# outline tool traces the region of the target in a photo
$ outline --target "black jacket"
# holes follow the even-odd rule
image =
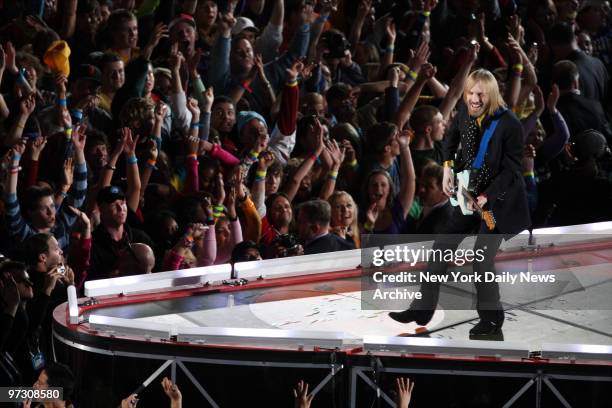
[[[484,191],[488,201],[485,209],[492,210],[499,232],[506,234],[516,234],[530,227],[531,223],[526,194],[526,189],[522,174],[522,163],[524,143],[523,127],[513,112],[508,110],[501,114],[497,127],[488,145],[484,161],[491,172],[491,181]],[[457,168],[468,164],[467,154],[463,151],[456,152],[463,136],[465,134],[469,116],[466,105],[462,103],[454,119],[444,140],[443,153],[444,160],[455,160]],[[487,117],[483,122],[481,128],[483,133],[492,119]]]
[[[417,223],[416,234],[438,234],[446,232],[446,228],[450,219],[453,215],[454,209],[449,200],[443,205],[434,209],[424,218]]]
[[[601,105],[598,101],[586,98],[584,96],[569,92],[560,96],[557,104],[557,108],[561,113],[567,124],[569,129],[571,138],[575,137],[582,132],[586,130],[593,129],[599,131],[605,136],[608,143],[612,143],[612,131],[606,117]]]
[[[345,250],[356,249],[353,243],[342,238],[332,233],[328,233],[328,234],[316,239],[305,246],[304,251],[304,255],[314,254],[337,251],[341,250]]]
[[[580,89],[583,96],[589,99],[593,99],[603,104],[605,103],[608,90],[608,73],[605,66],[602,61],[597,58],[588,55],[579,49],[571,53],[566,59],[575,63],[579,72],[579,77]]]

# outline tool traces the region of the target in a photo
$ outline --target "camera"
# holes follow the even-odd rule
[[[65,275],[66,271],[66,269],[65,265],[61,264],[59,266],[58,264],[57,270],[61,275]]]

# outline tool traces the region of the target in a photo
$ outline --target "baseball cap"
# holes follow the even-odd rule
[[[101,73],[99,69],[93,65],[87,64],[80,64],[73,73],[73,77],[72,79],[76,80],[80,79],[85,80],[89,80],[97,83],[101,83],[101,79],[102,77]]]
[[[238,114],[237,123],[238,133],[240,133],[243,127],[252,120],[256,119],[262,123],[267,129],[267,124],[264,118],[258,113],[254,111],[242,111]]]
[[[109,204],[117,200],[125,200],[125,196],[123,192],[119,187],[113,186],[107,186],[98,192],[97,196],[96,201],[98,205],[105,203]]]
[[[196,28],[196,23],[194,19],[191,15],[185,13],[181,13],[176,18],[171,21],[168,27],[169,31],[170,31],[181,22],[185,22],[192,26],[195,30]]]
[[[236,19],[236,22],[231,31],[231,36],[235,36],[239,34],[245,30],[250,30],[259,33],[259,29],[257,28],[252,20],[246,17],[241,16]]]

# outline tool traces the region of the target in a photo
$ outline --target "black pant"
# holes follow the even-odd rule
[[[464,216],[458,206],[449,221],[447,234],[437,235],[433,245],[433,250],[440,250],[444,253],[449,251],[455,251],[464,238],[477,232],[478,234],[474,248],[475,254],[482,250],[484,260],[480,262],[473,261],[473,271],[479,274],[486,272],[495,272],[494,259],[504,237],[495,230],[490,231],[479,215]],[[500,302],[499,286],[497,282],[481,282],[475,284],[477,295],[477,301],[476,308],[481,319],[501,325],[504,319],[503,309]],[[438,303],[440,287],[440,283],[428,282],[422,282],[421,287],[422,299],[414,301],[411,306],[411,310],[418,310],[422,320],[430,320]],[[433,275],[441,276],[447,274],[448,264],[438,258],[428,262],[428,271]]]

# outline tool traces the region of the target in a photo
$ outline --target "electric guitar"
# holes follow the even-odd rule
[[[476,211],[485,222],[489,230],[494,230],[496,222],[491,210],[485,210],[478,205],[475,197],[469,188],[470,175],[471,171],[469,170],[464,170],[456,174],[456,178],[454,194],[450,199],[451,205],[455,206],[459,206],[464,215],[472,215]],[[472,204],[472,209],[467,205]]]

